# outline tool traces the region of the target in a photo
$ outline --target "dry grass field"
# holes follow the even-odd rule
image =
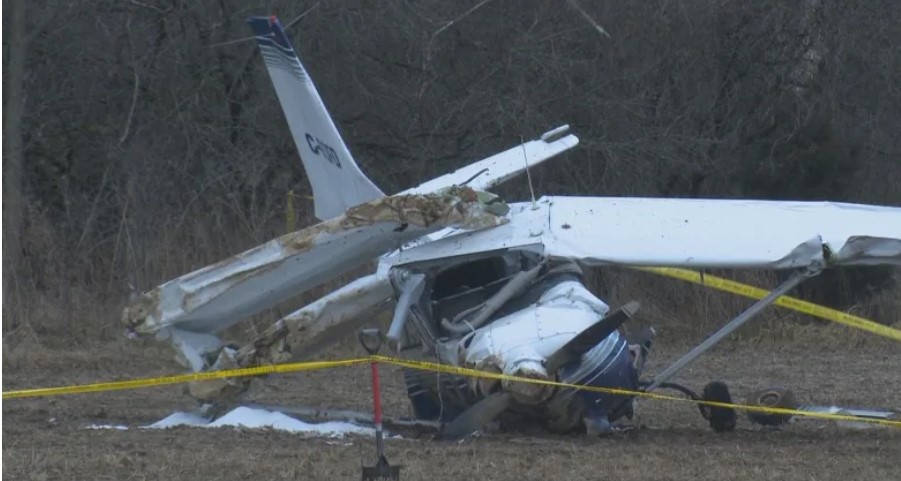
[[[709,430],[692,404],[648,400],[637,404],[636,430],[599,439],[492,432],[460,443],[437,442],[423,436],[388,441],[388,460],[403,465],[402,480],[494,479],[499,480],[548,479],[693,479],[868,480],[897,479],[901,454],[901,432],[885,428],[860,430],[814,420],[799,421],[781,431],[756,428],[742,416],[737,431],[720,435]],[[92,424],[146,425],[175,411],[191,409],[192,402],[180,386],[36,399],[9,400],[3,403],[3,478],[24,480],[229,479],[359,479],[361,449],[370,463],[375,449],[371,438],[314,439],[283,432],[229,428],[209,429],[192,428],[111,430],[85,429]],[[900,349],[886,342],[841,349],[837,342],[819,342],[816,335],[793,343],[728,341],[685,371],[678,379],[697,389],[712,378],[728,381],[736,398],[771,383],[791,386],[802,400],[815,403],[900,408],[898,368]],[[4,349],[3,390],[158,375],[180,371],[163,349],[123,339],[73,351],[42,347],[26,341]],[[368,409],[370,405],[368,369],[362,366],[271,378],[258,381],[247,399],[263,403]],[[387,415],[404,416],[410,413],[398,372],[388,367],[383,389]],[[678,355],[686,345],[658,345],[651,371]],[[355,346],[347,342],[321,357],[334,358],[361,354]]]
[[[386,193],[400,192],[568,124],[580,145],[507,182],[491,189],[511,203],[543,195],[832,201],[901,206],[901,9],[897,0],[612,2],[516,0],[421,1],[40,1],[4,0],[2,168],[2,390],[128,379],[184,372],[166,347],[122,337],[121,312],[127,298],[315,222],[314,190],[293,136],[260,50],[245,20],[250,16],[276,14],[360,170]],[[735,432],[713,433],[692,403],[643,400],[636,405],[635,429],[601,438],[492,431],[460,443],[439,442],[413,432],[387,442],[389,460],[403,465],[402,480],[734,480],[901,480],[901,429],[854,429],[823,421],[801,420],[782,430],[760,429],[742,416]],[[281,431],[226,428],[137,429],[195,405],[181,385],[2,402],[2,478],[13,480],[186,480],[359,479],[361,451],[373,462],[372,438],[310,438]],[[779,308],[769,308],[675,378],[697,391],[711,380],[724,380],[738,399],[769,385],[789,386],[804,403],[901,409],[901,344]],[[751,304],[749,299],[644,272],[613,266],[586,270],[587,286],[613,308],[639,299],[641,319],[659,330],[648,373],[655,373]],[[827,270],[790,294],[901,329],[901,268],[873,267]],[[254,403],[370,410],[371,396],[367,366],[259,379],[244,399]],[[227,340],[248,343],[278,319],[370,269],[364,266],[232,325]],[[751,241],[796,232],[777,219],[722,218],[717,229],[754,225],[754,231],[728,240],[737,253]],[[386,367],[383,391],[387,416],[409,416],[410,410],[398,369]],[[771,269],[726,269],[704,272],[771,290],[785,279]],[[839,233],[815,207],[808,214],[822,222],[791,245],[819,237],[840,254]],[[676,225],[666,212],[602,221],[595,226],[599,233],[643,222]],[[335,360],[363,354],[351,339],[318,355]],[[884,231],[851,221],[849,235],[872,236]],[[343,152],[333,135],[320,134],[321,118],[304,127]],[[127,425],[133,429],[88,429],[94,424]],[[706,243],[683,246],[689,259]]]

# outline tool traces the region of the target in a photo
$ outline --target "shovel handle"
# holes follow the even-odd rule
[[[380,381],[378,363],[371,361],[372,382],[374,417],[374,421],[377,429],[381,430],[382,420],[382,410],[380,394]]]
[[[373,361],[371,363],[373,396],[374,418],[377,452],[381,464],[384,459],[384,447],[382,421],[382,411],[380,391],[380,381],[378,363]]]

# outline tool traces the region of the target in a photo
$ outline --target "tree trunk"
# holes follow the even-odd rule
[[[25,12],[26,2],[21,0],[11,0],[6,6],[12,10],[9,26],[8,49],[4,95],[6,99],[3,115],[3,259],[4,264],[3,279],[3,297],[7,304],[10,300],[10,294],[14,285],[21,259],[23,211],[22,175],[23,153],[22,124],[24,109],[24,84],[26,51]],[[13,314],[4,317],[4,330],[15,328],[18,323]]]

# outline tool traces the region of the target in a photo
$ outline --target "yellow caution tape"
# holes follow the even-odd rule
[[[381,356],[371,356],[378,362],[416,369],[470,377],[476,377],[526,383],[617,395],[630,396],[659,400],[689,402],[715,407],[720,407],[759,413],[788,415],[806,417],[837,421],[844,421],[868,423],[897,428],[901,428],[901,421],[889,420],[848,415],[807,411],[803,410],[771,407],[756,405],[697,400],[662,394],[617,388],[579,385],[555,381],[508,375],[500,373],[484,371],[430,362],[406,360]]]
[[[317,370],[348,366],[369,362],[369,358],[346,359],[348,360],[304,362],[268,365],[255,367],[195,373],[129,380],[48,388],[40,388],[9,391],[3,392],[2,399],[10,399],[98,392],[116,391],[192,382],[197,381],[230,378],[258,376],[276,373],[285,373]]]
[[[716,407],[730,408],[744,411],[797,416],[836,421],[845,421],[867,423],[897,428],[901,428],[901,421],[888,420],[847,415],[813,412],[801,410],[709,401],[701,401],[656,393],[614,388],[581,385],[509,375],[430,362],[399,359],[383,356],[371,356],[344,360],[290,363],[247,368],[111,382],[50,388],[27,389],[4,392],[3,399],[9,399],[132,389],[205,380],[255,376],[270,374],[317,370],[376,362],[414,369],[464,376],[520,382],[556,387],[659,400],[689,402]]]
[[[853,328],[862,330],[901,342],[901,330],[897,329],[856,316],[799,299],[787,296],[781,296],[775,301],[776,305],[838,323]],[[636,269],[686,281],[754,299],[761,299],[769,293],[767,290],[706,274],[684,269],[653,267],[637,267]]]

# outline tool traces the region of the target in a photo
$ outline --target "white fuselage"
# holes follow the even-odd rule
[[[595,296],[578,281],[564,281],[548,289],[537,302],[493,322],[458,340],[459,363],[467,367],[497,372],[513,376],[521,376],[553,380],[554,373],[548,373],[544,366],[545,359],[578,334],[609,313],[609,306]],[[548,390],[541,386],[504,382],[503,388],[512,392],[523,401],[539,402],[544,399]],[[615,346],[620,336],[616,335],[608,337],[590,353],[605,358]],[[498,382],[491,380],[474,381],[476,390],[485,393]]]

